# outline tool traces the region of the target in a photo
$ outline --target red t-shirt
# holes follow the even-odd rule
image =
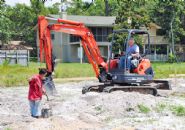
[[[39,74],[35,75],[34,75],[29,82],[29,88],[28,99],[31,100],[41,100],[42,98],[42,91],[43,89],[42,80],[39,75]]]

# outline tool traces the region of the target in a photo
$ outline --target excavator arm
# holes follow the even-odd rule
[[[50,33],[50,31],[53,31],[66,33],[78,36],[81,38],[81,42],[86,55],[90,64],[92,64],[94,70],[96,74],[96,77],[101,81],[106,80],[106,77],[105,79],[108,70],[108,66],[106,62],[103,59],[101,55],[100,51],[92,33],[83,23],[71,21],[70,20],[58,19],[54,19],[52,20],[56,20],[56,23],[51,25],[48,23],[48,19],[52,19],[50,18],[42,16],[39,16],[38,19],[38,29],[39,35],[40,55],[40,60],[43,61],[43,57],[45,57],[46,66],[49,72],[53,72],[54,70],[53,60],[52,53],[52,43]]]

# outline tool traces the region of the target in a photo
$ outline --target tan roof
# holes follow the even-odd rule
[[[33,47],[22,45],[26,43],[23,41],[9,41],[8,44],[6,44],[0,48],[0,49],[5,50],[33,50]]]
[[[152,27],[152,26],[156,28],[156,29],[160,29],[162,28],[158,25],[154,23],[150,23],[149,26]]]

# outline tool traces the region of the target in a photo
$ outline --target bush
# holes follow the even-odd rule
[[[168,62],[171,63],[172,63],[176,62],[176,58],[174,54],[170,53],[168,58]]]

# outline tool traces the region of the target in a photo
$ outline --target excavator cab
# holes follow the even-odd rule
[[[120,29],[122,30],[117,30],[113,31],[112,40],[112,42],[109,48],[110,48],[109,53],[109,57],[107,62],[108,66],[108,70],[107,73],[103,73],[103,72],[100,74],[106,74],[106,80],[102,80],[104,84],[96,86],[87,86],[82,89],[83,94],[89,91],[109,92],[109,93],[113,91],[119,91],[117,90],[129,92],[134,91],[146,94],[158,95],[157,89],[163,89],[168,90],[172,89],[168,81],[164,80],[154,80],[154,74],[150,61],[146,56],[150,53],[150,36],[148,32],[146,31],[134,29]],[[127,60],[129,56],[127,52],[128,46],[129,48],[129,44],[128,42],[131,37],[140,37],[145,44],[142,44],[146,47],[144,49],[140,48],[140,54],[138,58],[136,59],[133,58],[132,66],[130,72],[127,72],[126,68]],[[117,35],[121,36],[125,37],[121,42],[122,44],[117,43],[116,40]],[[125,64],[123,68],[122,67],[121,69],[119,65],[121,61],[120,58],[124,55],[125,59],[123,64]]]
[[[164,89],[168,90],[172,89],[168,81],[164,80],[154,80],[154,74],[150,61],[146,56],[146,55],[150,53],[150,37],[148,32],[146,31],[134,29],[120,29],[122,30],[117,30],[113,31],[112,43],[110,47],[109,54],[108,66],[107,79],[107,84],[105,81],[104,85],[99,85],[99,90],[105,92],[110,92],[119,90],[124,91],[135,91],[146,94],[158,95],[157,89]],[[139,36],[143,40],[144,37],[146,44],[145,42],[146,49],[142,50],[138,58],[136,59],[132,59],[136,61],[133,61],[132,66],[130,72],[126,71],[127,58],[130,56],[127,51],[129,44],[128,42],[131,37],[136,37],[134,36]],[[123,39],[122,44],[118,44],[115,39],[117,34],[127,34],[125,39]],[[120,69],[119,65],[121,61],[120,59],[123,55],[125,58],[124,62],[123,60],[124,67]],[[119,50],[120,51],[115,51],[115,48]],[[143,37],[141,36],[146,35]],[[92,86],[91,89],[93,88]]]
[[[123,29],[121,30],[117,30],[113,31],[112,43],[111,44],[110,49],[110,53],[108,63],[108,73],[111,75],[112,79],[112,83],[131,84],[142,84],[151,82],[153,79],[154,74],[151,65],[150,60],[145,57],[150,51],[150,37],[148,32],[146,31],[134,29]],[[145,45],[147,49],[139,52],[144,52],[142,54],[140,53],[138,57],[136,58],[132,58],[131,61],[131,68],[129,72],[126,69],[127,64],[129,55],[127,51],[129,47],[129,43],[128,42],[131,37],[138,37],[147,39],[147,44],[145,44]],[[116,35],[124,35],[126,38],[121,41],[122,44],[118,44],[115,39]],[[120,60],[122,56],[126,60],[122,61]],[[120,64],[124,65],[124,67],[122,67],[121,69]],[[122,62],[124,63],[119,63]]]

